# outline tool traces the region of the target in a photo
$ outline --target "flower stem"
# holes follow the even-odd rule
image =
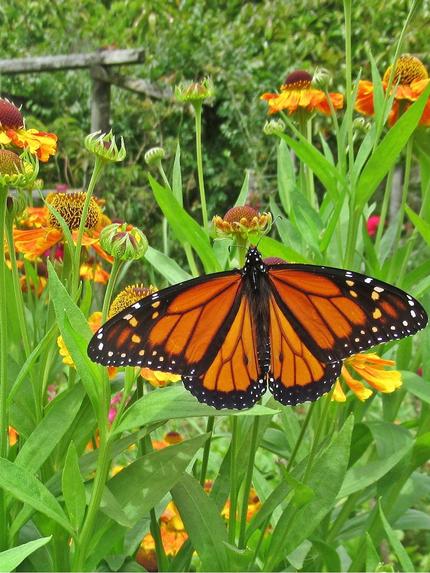
[[[87,190],[79,227],[75,249],[73,269],[74,277],[72,285],[72,298],[76,295],[79,286],[80,278],[80,273],[79,273],[82,242],[91,199],[96,185],[100,178],[104,162],[101,158],[96,157],[94,168]]]
[[[255,416],[254,418],[251,439],[250,449],[247,468],[243,490],[243,496],[241,509],[240,524],[238,548],[243,550],[245,547],[245,540],[249,497],[252,483],[252,478],[256,453],[258,445],[257,445],[259,425],[259,417]]]
[[[384,230],[388,212],[389,200],[391,195],[392,185],[394,173],[394,167],[389,172],[387,177],[384,194],[383,201],[381,209],[380,219],[377,230],[375,241],[375,251],[379,253],[379,247],[382,236]]]
[[[0,188],[0,458],[7,458],[8,450],[8,419],[6,406],[7,392],[8,361],[7,354],[7,333],[6,288],[5,271],[6,273],[5,254],[5,219],[6,213],[7,191],[5,188]],[[1,489],[0,492],[0,551],[7,549],[7,539],[8,527],[5,494],[5,490]]]
[[[207,422],[206,433],[210,434],[208,439],[207,439],[204,447],[202,463],[200,477],[200,484],[204,487],[207,471],[209,457],[212,438],[212,434],[214,426],[215,416],[209,416]]]
[[[232,435],[230,449],[230,498],[229,521],[229,542],[233,545],[235,541],[236,527],[237,496],[237,474],[236,461],[238,446],[238,421],[236,416],[231,416],[230,418]]]
[[[73,571],[84,571],[85,560],[87,555],[88,545],[92,538],[93,530],[95,521],[100,505],[104,488],[108,474],[110,465],[110,444],[107,433],[107,419],[104,424],[99,427],[100,433],[100,444],[97,469],[90,500],[85,520],[77,542],[76,552],[74,556]]]
[[[353,92],[352,85],[352,47],[351,43],[352,33],[351,20],[352,4],[351,0],[344,0],[343,4],[344,6],[345,32],[345,62],[346,66],[345,70],[346,78],[346,109],[345,113],[347,117],[348,137],[348,144],[349,166],[350,171],[352,170],[354,163],[353,132],[353,123],[352,118],[353,114],[352,97]]]
[[[205,190],[204,186],[203,169],[202,154],[201,131],[202,102],[199,102],[194,105],[195,113],[196,146],[197,165],[198,179],[201,203],[203,226],[206,232],[208,232],[208,218],[207,211]]]
[[[316,402],[312,402],[308,410],[306,417],[304,421],[299,435],[291,455],[286,468],[288,472],[291,468],[299,450],[306,432],[308,426],[315,408]]]
[[[109,279],[107,286],[103,303],[102,314],[102,325],[107,319],[108,315],[113,293],[117,280],[120,271],[124,262],[119,259],[114,259]]]

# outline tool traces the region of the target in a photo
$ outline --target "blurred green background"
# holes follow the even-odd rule
[[[287,73],[298,68],[313,72],[317,66],[327,68],[333,76],[331,90],[344,92],[343,10],[341,1],[282,1],[245,2],[232,0],[221,2],[197,0],[176,2],[154,1],[35,0],[31,1],[10,0],[0,7],[1,45],[2,58],[8,58],[88,52],[102,49],[145,48],[146,56],[143,64],[119,67],[121,73],[150,80],[158,88],[172,87],[182,79],[199,79],[209,74],[215,82],[216,97],[211,106],[205,106],[203,119],[204,163],[210,216],[227,210],[239,192],[246,169],[251,169],[251,204],[265,209],[268,195],[275,190],[275,140],[261,133],[267,115],[266,104],[258,99],[261,92],[278,89]],[[157,100],[112,86],[112,129],[125,138],[128,154],[125,164],[111,168],[96,192],[107,200],[108,214],[140,225],[154,240],[160,215],[152,198],[145,174],[144,152],[152,146],[162,145],[167,153],[165,169],[170,173],[177,141],[181,140],[183,176],[187,207],[192,212],[199,208],[194,159],[194,133],[191,109],[175,102],[173,98]],[[1,77],[1,94],[22,105],[29,126],[35,126],[57,133],[61,141],[56,161],[42,168],[46,188],[62,182],[76,188],[85,184],[90,166],[87,153],[82,149],[83,138],[90,130],[90,80],[89,71],[50,72]],[[393,54],[393,50],[408,11],[409,2],[396,0],[353,1],[353,74],[371,78],[366,46],[371,48],[382,74]],[[426,61],[430,40],[428,31],[430,4],[426,2],[406,34],[405,49]],[[324,136],[330,139],[329,130],[323,130]],[[324,119],[319,119],[319,127],[324,128]]]

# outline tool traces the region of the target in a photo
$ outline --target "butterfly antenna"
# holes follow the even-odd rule
[[[271,230],[273,226],[276,222],[279,219],[283,219],[283,216],[281,215],[277,215],[276,218],[275,218],[264,232],[260,238],[259,238],[257,243],[256,246],[258,249],[258,246],[263,237],[267,235]]]

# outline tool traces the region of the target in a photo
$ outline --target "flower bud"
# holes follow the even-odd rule
[[[17,189],[32,189],[38,173],[38,161],[26,151],[20,156],[12,151],[4,149],[0,149],[0,187],[13,187]]]
[[[252,206],[239,206],[231,208],[223,217],[215,216],[212,221],[216,234],[223,237],[231,237],[238,236],[245,239],[249,234],[254,233],[262,235],[266,233],[270,228],[272,221],[272,217],[270,213],[258,213]]]
[[[266,122],[263,128],[263,132],[267,135],[276,135],[285,131],[286,126],[284,121],[282,119],[278,119],[278,120],[273,119],[266,121]]]
[[[125,223],[121,224],[113,223],[102,230],[100,236],[100,244],[103,250],[115,258],[123,261],[132,260],[136,260],[142,258],[148,249],[148,242],[144,233],[137,228]]]
[[[98,131],[88,135],[85,139],[85,145],[86,149],[98,157],[105,161],[118,162],[123,160],[126,156],[126,151],[123,138],[120,138],[121,144],[119,148],[118,147],[114,136],[113,136],[112,131],[106,134]]]
[[[18,191],[17,193],[12,196],[7,196],[7,217],[11,219],[12,221],[16,218],[21,216],[24,212],[27,206],[27,199],[26,195],[22,192]]]
[[[318,67],[315,71],[313,75],[312,83],[312,87],[322,90],[328,90],[329,87],[332,81],[332,78],[330,73],[327,69]]]
[[[175,97],[180,102],[188,102],[194,105],[201,103],[205,100],[213,97],[215,92],[212,80],[208,76],[199,82],[186,81],[182,82],[175,87]]]
[[[155,166],[156,168],[165,157],[165,151],[163,148],[159,147],[153,147],[146,152],[144,156],[145,161],[150,167]]]

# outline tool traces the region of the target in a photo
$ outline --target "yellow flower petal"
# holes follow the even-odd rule
[[[334,389],[332,394],[331,401],[344,402],[346,401],[346,396],[343,390],[339,381],[338,379],[335,383]]]

